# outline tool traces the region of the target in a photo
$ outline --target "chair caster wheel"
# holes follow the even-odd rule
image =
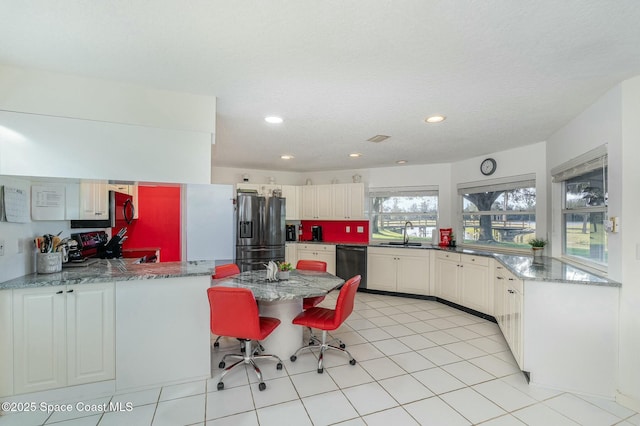
[[[298,356],[292,355],[290,358],[291,361],[294,362],[296,361],[297,357]]]
[[[340,343],[339,347],[342,349],[345,349],[346,347],[347,346],[343,343]]]
[[[313,346],[314,345],[314,341],[312,340],[310,340],[308,344],[308,346]]]
[[[277,363],[276,367],[278,371],[279,370],[282,370],[283,366],[282,363]]]
[[[266,389],[266,384],[264,382],[260,382],[262,383],[259,383],[259,390],[262,391]]]
[[[225,367],[225,362],[220,362],[218,366],[220,369],[226,368]]]
[[[349,361],[350,365],[354,365],[356,364],[356,360],[354,359],[352,359]]]
[[[223,390],[224,388],[224,384],[223,382],[219,382],[217,385],[217,390]]]
[[[322,374],[324,369],[323,368],[319,368],[318,370],[317,368],[317,373],[320,374]]]

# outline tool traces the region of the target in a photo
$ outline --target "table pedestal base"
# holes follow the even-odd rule
[[[275,301],[270,302],[262,301],[258,302],[260,314],[262,316],[272,317],[280,319],[281,323],[262,343],[265,349],[265,353],[277,355],[284,361],[288,360],[290,356],[294,354],[297,349],[302,346],[303,327],[292,324],[292,320],[302,311],[302,299],[298,298],[293,300]]]

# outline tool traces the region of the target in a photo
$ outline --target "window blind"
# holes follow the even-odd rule
[[[606,167],[608,159],[607,150],[607,146],[606,144],[587,152],[554,168],[551,170],[552,182],[556,183],[565,181],[600,168]]]
[[[397,197],[406,197],[429,196],[438,196],[438,186],[425,186],[423,187],[406,187],[384,188],[369,188],[369,195],[371,198],[378,197],[382,198]]]
[[[488,180],[480,182],[475,182],[459,183],[457,186],[458,194],[461,195],[472,193],[477,193],[501,191],[514,190],[512,189],[535,187],[535,174],[528,174]]]

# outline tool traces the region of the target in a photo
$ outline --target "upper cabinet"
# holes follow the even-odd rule
[[[361,182],[352,184],[310,185],[301,187],[302,194],[301,198],[302,220],[345,220],[364,219],[364,186]]]
[[[333,189],[333,215],[335,219],[356,220],[365,219],[364,208],[364,184],[359,183],[347,184],[338,184],[332,185]]]
[[[286,220],[300,220],[300,187],[292,185],[282,185],[282,195],[286,200]]]
[[[105,220],[109,218],[109,200],[108,185],[104,182],[93,182],[89,181],[80,183],[80,203],[79,220]]]

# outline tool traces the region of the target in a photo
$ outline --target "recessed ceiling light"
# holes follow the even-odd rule
[[[293,155],[285,154],[286,155],[282,155],[280,158],[284,160],[289,160],[294,158],[294,156]]]
[[[396,163],[399,164],[406,164],[407,162],[407,160],[397,160]]]
[[[349,157],[356,158],[361,157],[363,155],[360,153],[352,153],[348,155],[351,156]]]
[[[266,118],[265,116],[265,121],[271,124],[280,124],[284,121],[283,120],[281,117],[273,116],[267,116]]]
[[[425,122],[430,123],[438,123],[443,121],[447,118],[445,116],[441,115],[432,115],[434,116],[430,116],[425,119]]]

